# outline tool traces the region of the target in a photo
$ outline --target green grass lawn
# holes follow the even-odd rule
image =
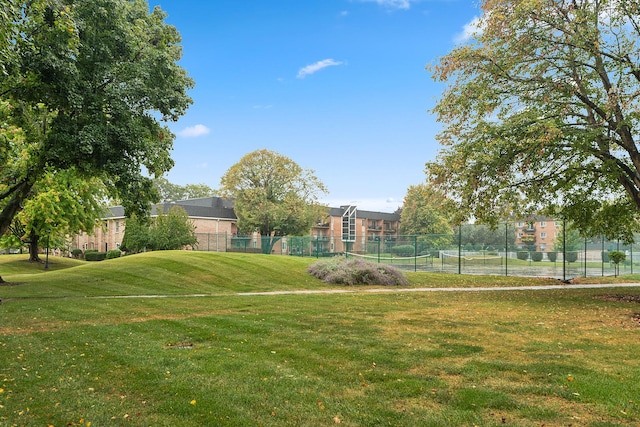
[[[194,252],[155,252],[94,263],[52,258],[49,272],[19,256],[0,256],[0,274],[9,284],[0,288],[0,426],[35,426],[353,426],[621,426],[640,425],[640,306],[633,297],[640,297],[640,289],[565,289],[549,291],[471,292],[304,294],[254,296],[238,295],[242,292],[333,289],[344,289],[324,284],[305,273],[313,258]],[[443,287],[510,286],[557,283],[553,280],[418,273],[407,273],[413,287]],[[625,301],[610,297],[625,293]]]

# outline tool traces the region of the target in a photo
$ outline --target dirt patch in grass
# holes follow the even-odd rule
[[[0,287],[7,286],[17,286],[25,284],[24,282],[9,282],[4,281],[0,282]]]
[[[640,303],[640,295],[636,294],[609,294],[605,295],[599,296],[595,298],[601,299],[607,301],[614,301],[636,303]],[[640,326],[640,312],[636,312],[631,315],[632,321]]]
[[[612,301],[629,302],[640,303],[640,294],[608,294],[607,295],[603,295],[595,297],[606,301]]]

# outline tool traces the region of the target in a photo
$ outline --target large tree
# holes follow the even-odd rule
[[[0,235],[4,234],[15,216],[30,198],[36,195],[35,187],[46,173],[56,173],[73,168],[80,179],[100,179],[113,198],[121,201],[128,213],[146,214],[156,196],[149,175],[160,176],[173,166],[170,155],[174,136],[163,122],[178,120],[192,101],[186,92],[194,84],[177,62],[181,57],[180,36],[176,29],[164,22],[166,15],[157,7],[150,13],[146,0],[17,0],[3,3],[0,14],[9,21],[0,19],[0,57],[2,61],[0,84],[0,158],[4,165],[0,170]]]
[[[401,212],[400,234],[452,234],[452,229],[448,219],[447,206],[449,202],[444,196],[434,188],[426,184],[413,185],[409,187],[405,196]]]
[[[23,208],[14,219],[14,226],[12,232],[19,230],[23,233],[20,237],[24,242],[29,244],[30,261],[40,261],[38,249],[40,245],[41,238],[46,238],[46,244],[51,248],[51,242],[63,242],[67,236],[83,232],[93,232],[106,210],[106,191],[101,181],[97,179],[83,179],[78,177],[75,169],[71,168],[57,173],[47,173],[37,182],[32,191],[34,195],[24,202]]]
[[[160,202],[167,202],[216,196],[218,192],[207,185],[203,183],[197,184],[187,184],[183,186],[169,182],[167,178],[163,177],[159,177],[154,180],[154,188],[159,192]]]
[[[604,234],[609,237],[631,239],[631,233],[638,228],[640,216],[640,152],[637,145],[640,116],[640,3],[634,0],[536,0],[530,1],[484,0],[475,35],[468,43],[458,46],[431,67],[436,80],[450,83],[434,110],[444,127],[438,138],[444,148],[436,160],[427,164],[427,175],[457,201],[461,218],[471,217],[494,224],[510,214],[529,214],[543,210],[571,220],[584,234]]]
[[[314,222],[326,215],[327,208],[318,204],[318,195],[326,192],[324,184],[314,175],[314,171],[303,168],[287,157],[272,151],[264,149],[252,152],[246,155],[226,172],[221,179],[221,191],[224,196],[234,199],[234,210],[238,220],[238,226],[241,231],[248,233],[258,231],[263,238],[262,249],[264,253],[270,253],[273,246],[282,236],[308,233]]]
[[[126,222],[125,232],[120,249],[130,253],[136,253],[148,250],[175,250],[184,248],[186,246],[195,247],[198,241],[195,232],[195,226],[188,216],[186,211],[181,206],[173,206],[166,213],[162,212],[157,217],[139,219],[135,217],[128,218]]]

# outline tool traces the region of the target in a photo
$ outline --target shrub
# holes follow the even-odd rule
[[[121,251],[118,249],[113,249],[106,252],[106,259],[110,259],[117,258],[121,256]]]
[[[518,251],[517,254],[517,258],[521,260],[528,260],[529,256],[529,252],[527,251]]]
[[[612,251],[608,253],[608,256],[613,263],[617,265],[621,262],[624,262],[626,259],[626,255],[624,252],[620,251]]]
[[[557,258],[557,252],[553,251],[552,252],[548,252],[547,255],[548,260],[552,262],[556,262]]]
[[[542,261],[543,257],[543,253],[541,252],[536,251],[531,253],[531,258],[534,262],[538,262]]]
[[[391,249],[392,253],[399,256],[406,257],[413,256],[415,253],[415,249],[413,245],[398,245],[400,246],[396,246]]]
[[[83,252],[81,249],[75,248],[77,249],[73,249],[71,252],[73,258],[78,259],[82,258]]]
[[[364,261],[360,259],[350,259],[334,257],[316,262],[307,269],[309,273],[327,283],[336,284],[353,285],[362,284],[392,286],[407,286],[409,283],[405,276],[397,269],[391,266]]]
[[[570,263],[577,261],[578,257],[578,252],[574,251],[572,251],[566,253],[566,261]]]
[[[88,261],[102,261],[102,260],[106,259],[107,253],[105,252],[99,252],[95,250],[88,250],[86,251],[85,252],[85,260]]]

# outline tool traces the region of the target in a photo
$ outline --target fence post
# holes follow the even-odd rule
[[[462,252],[461,245],[461,240],[462,236],[461,223],[459,226],[459,234],[458,261],[458,274],[461,274],[461,250]]]
[[[604,246],[605,248],[604,241],[604,237],[605,236],[601,235],[601,268],[602,272],[601,274],[604,278]]]
[[[414,235],[414,272],[417,272],[417,235]]]
[[[587,277],[587,239],[585,236],[584,243],[584,277]]]
[[[563,281],[566,281],[566,220],[563,220],[563,271]]]
[[[509,222],[505,223],[505,276],[508,276],[508,229],[508,223]]]

